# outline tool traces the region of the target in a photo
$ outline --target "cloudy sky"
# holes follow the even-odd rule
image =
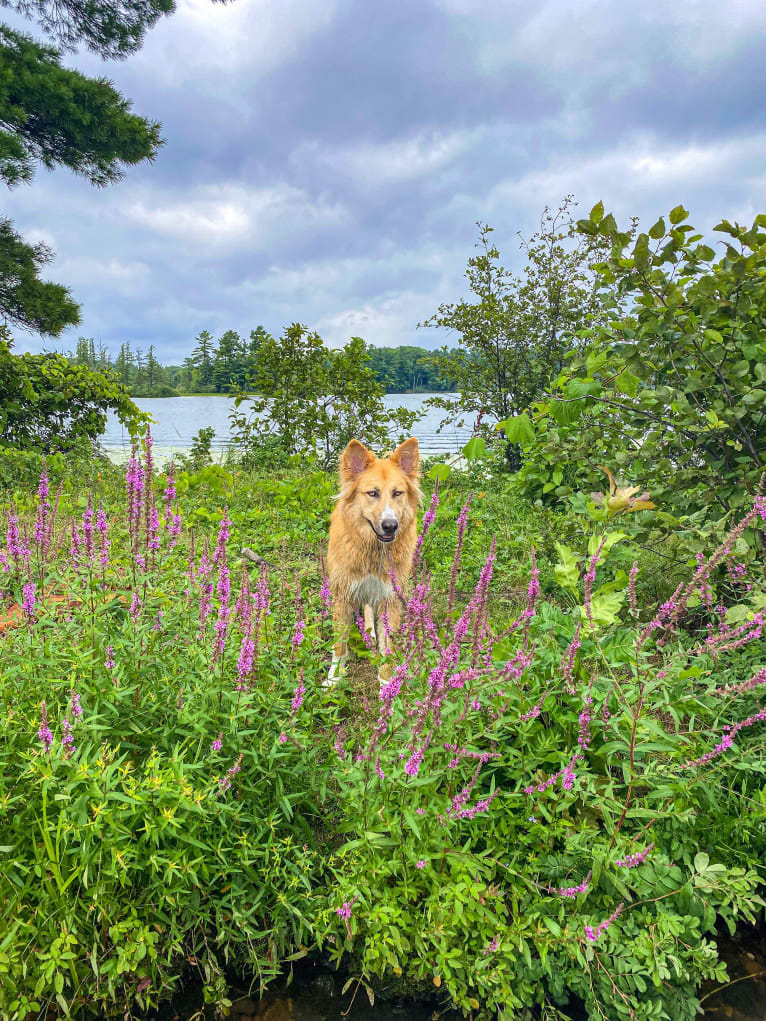
[[[4,208],[27,238],[49,242],[57,254],[48,276],[69,286],[82,306],[83,324],[47,346],[74,347],[78,335],[91,336],[116,350],[122,341],[154,349],[165,363],[183,359],[200,330],[248,332],[259,323],[276,334],[291,321],[303,321],[335,345],[356,334],[377,345],[443,343],[436,331],[415,328],[441,304],[464,294],[464,269],[476,239],[476,220],[492,223],[505,265],[520,267],[517,231],[532,232],[543,208],[573,193],[583,216],[599,198],[623,222],[634,213],[649,223],[681,201],[691,211],[691,222],[706,231],[723,216],[744,222],[766,208],[766,6],[762,0],[423,0],[237,0],[224,7],[201,0],[179,0],[178,12],[151,30],[142,51],[124,62],[107,64],[87,54],[66,57],[66,63],[110,78],[141,114],[161,121],[166,143],[154,164],[130,169],[122,183],[101,191],[66,173],[39,170],[32,184],[4,193]],[[17,350],[41,350],[42,339],[17,332]]]

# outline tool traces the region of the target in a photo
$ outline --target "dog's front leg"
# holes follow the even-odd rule
[[[353,618],[353,606],[349,601],[334,598],[332,606],[333,622],[336,640],[333,651],[332,659],[328,675],[322,686],[326,688],[334,686],[337,682],[338,678],[342,675],[348,650],[348,637]]]

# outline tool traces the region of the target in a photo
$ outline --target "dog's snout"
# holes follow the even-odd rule
[[[394,535],[398,528],[398,520],[391,518],[381,520],[381,530],[386,535]]]

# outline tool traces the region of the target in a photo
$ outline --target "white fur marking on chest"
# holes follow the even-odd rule
[[[359,605],[365,605],[376,606],[391,596],[393,590],[391,584],[372,574],[369,574],[363,578],[352,583],[351,588],[352,599]]]

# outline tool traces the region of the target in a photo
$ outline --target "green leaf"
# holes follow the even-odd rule
[[[535,431],[527,412],[518,415],[498,424],[498,429],[503,429],[506,438],[511,442],[523,445],[532,443],[535,438]]]
[[[596,224],[600,223],[604,214],[604,206],[603,201],[598,201],[592,208],[590,212],[590,221]]]
[[[437,463],[428,471],[428,477],[433,480],[438,480],[439,482],[443,482],[447,480],[451,474],[452,469],[447,463]]]
[[[666,229],[665,221],[661,216],[656,223],[652,227],[649,231],[649,237],[654,240],[659,240],[664,236]]]
[[[556,936],[561,936],[562,932],[559,923],[549,916],[543,916],[542,920],[545,925],[550,931],[550,932]]]
[[[623,604],[625,596],[625,591],[610,591],[607,585],[593,593],[591,604],[591,615],[596,626],[612,626],[619,618],[619,612]],[[583,618],[588,619],[583,606],[582,611]]]
[[[464,447],[462,451],[463,456],[469,461],[486,457],[487,453],[486,442],[481,436],[473,436]]]
[[[682,205],[678,205],[671,210],[669,214],[669,219],[671,224],[676,225],[685,220],[689,215],[687,210]]]
[[[708,854],[704,852],[699,852],[695,855],[694,862],[694,867],[697,872],[703,872],[707,869],[710,860]]]
[[[580,573],[577,556],[570,548],[563,544],[556,542],[555,547],[560,559],[558,564],[554,568],[554,576],[558,584],[576,593],[578,588],[579,578]]]

